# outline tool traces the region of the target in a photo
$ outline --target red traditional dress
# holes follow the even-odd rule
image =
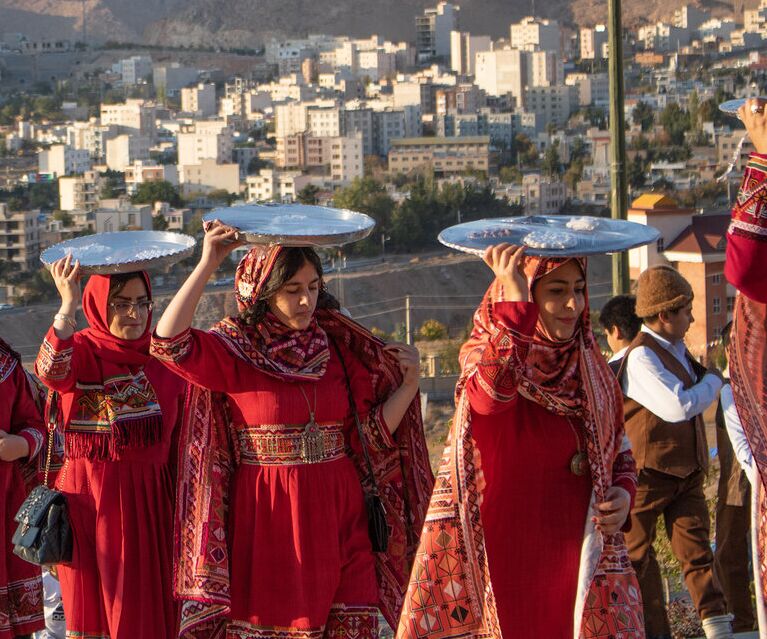
[[[236,318],[226,318],[209,332],[190,330],[170,340],[153,338],[152,353],[191,383],[223,395],[223,403],[204,391],[193,393],[186,412],[180,468],[176,592],[185,602],[182,613],[182,636],[232,639],[352,637],[367,639],[377,637],[378,609],[393,623],[398,614],[432,483],[417,397],[393,437],[382,417],[383,400],[399,385],[399,368],[382,350],[382,344],[361,327],[334,311],[318,311],[307,331],[290,330],[270,314],[254,329]],[[392,531],[389,553],[372,553],[360,475],[367,472],[360,460],[360,443],[347,396],[347,383],[340,357],[345,363]],[[265,254],[254,248],[239,265],[236,280],[240,309],[253,305],[279,254],[279,247]],[[306,439],[305,432],[316,424],[319,439]]]
[[[91,327],[64,341],[57,338],[52,328],[46,336],[35,364],[41,381],[61,395],[66,460],[56,485],[65,494],[74,536],[72,564],[58,566],[67,626],[67,637],[94,639],[171,639],[177,629],[177,611],[172,590],[172,558],[174,479],[171,466],[174,433],[183,400],[186,383],[148,356],[151,316],[144,335],[136,340],[123,340],[112,335],[108,328],[107,313],[110,276],[91,276],[83,295],[83,311]],[[147,290],[151,291],[148,276],[142,272]]]
[[[14,517],[36,479],[35,467],[32,462],[42,449],[45,441],[45,431],[30,383],[17,355],[4,341],[0,340],[0,430],[23,437],[28,442],[29,454],[25,459],[12,462],[0,462],[0,490],[4,512],[0,520],[0,536],[3,546],[0,556],[0,639],[11,639],[16,636],[28,634],[44,628],[42,581],[40,568],[24,561],[13,554],[11,539],[17,527]]]
[[[750,446],[758,475],[752,495],[754,526],[757,538],[758,573],[757,604],[761,637],[767,637],[767,612],[764,607],[767,596],[767,495],[764,488],[767,484],[767,281],[763,275],[767,261],[767,155],[751,153],[732,214],[732,218],[727,237],[725,275],[729,282],[738,289],[729,354],[731,381],[737,412]]]
[[[506,302],[498,281],[492,284],[475,316],[473,333],[461,352],[462,373],[457,388],[457,410],[440,468],[396,637],[441,639],[451,637],[530,639],[606,638],[636,639],[644,637],[640,593],[621,534],[602,536],[591,522],[590,504],[601,501],[610,485],[618,485],[635,494],[635,467],[623,429],[621,392],[590,331],[588,303],[580,319],[580,327],[569,341],[552,342],[538,330],[538,310],[534,303]],[[526,270],[531,284],[567,260],[528,258]],[[585,274],[585,259],[579,262]]]

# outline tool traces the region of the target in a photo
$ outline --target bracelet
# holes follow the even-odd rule
[[[75,331],[77,327],[77,323],[74,317],[72,316],[61,313],[56,313],[54,316],[54,321],[58,320],[62,321],[66,323]]]

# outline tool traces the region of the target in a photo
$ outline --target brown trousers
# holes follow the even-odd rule
[[[658,517],[663,514],[666,530],[674,554],[681,565],[684,579],[698,613],[702,619],[727,613],[723,594],[713,572],[714,559],[709,540],[710,522],[703,489],[704,473],[699,470],[684,479],[649,469],[642,469],[639,473],[635,504],[631,514],[631,530],[625,535],[630,558],[637,574],[643,598],[647,638],[671,636],[665,605],[660,570],[653,547]]]
[[[750,502],[747,494],[745,506],[732,506],[718,502],[716,512],[716,539],[715,572],[726,598],[728,610],[733,616],[733,632],[746,632],[754,629],[755,620],[751,597],[750,584],[753,576],[750,569],[749,537],[750,525]]]

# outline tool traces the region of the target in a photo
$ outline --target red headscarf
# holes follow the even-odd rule
[[[287,326],[268,310],[264,319],[254,327],[237,317],[228,317],[214,326],[211,331],[222,339],[235,354],[263,372],[286,379],[310,381],[319,379],[324,375],[329,357],[328,337],[324,329],[320,327],[314,315],[307,329],[297,330]],[[255,247],[247,253],[238,266],[235,277],[235,293],[239,310],[244,311],[256,304],[271,274],[282,247],[274,246],[266,248]]]
[[[127,340],[113,335],[109,329],[108,310],[111,275],[92,275],[83,292],[82,304],[83,312],[90,326],[78,333],[86,341],[97,358],[120,367],[136,368],[145,365],[149,359],[152,313],[149,313],[146,326],[141,336],[134,340]],[[146,271],[136,273],[144,282],[149,300],[152,296],[150,279]]]

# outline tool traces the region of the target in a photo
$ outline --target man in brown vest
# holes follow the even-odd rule
[[[658,517],[663,515],[673,552],[681,565],[686,584],[703,624],[706,638],[730,639],[732,635],[724,597],[713,573],[713,556],[709,540],[710,523],[703,487],[708,461],[708,451],[702,413],[717,397],[722,384],[721,373],[707,370],[695,361],[686,349],[683,341],[692,321],[692,289],[689,283],[672,267],[660,266],[645,270],[638,278],[636,312],[643,321],[643,326],[625,356],[619,375],[625,396],[626,432],[631,442],[639,473],[635,505],[631,513],[631,529],[626,535],[630,558],[636,570],[643,596],[647,639],[671,639],[671,633],[666,613],[660,571],[653,547]]]

